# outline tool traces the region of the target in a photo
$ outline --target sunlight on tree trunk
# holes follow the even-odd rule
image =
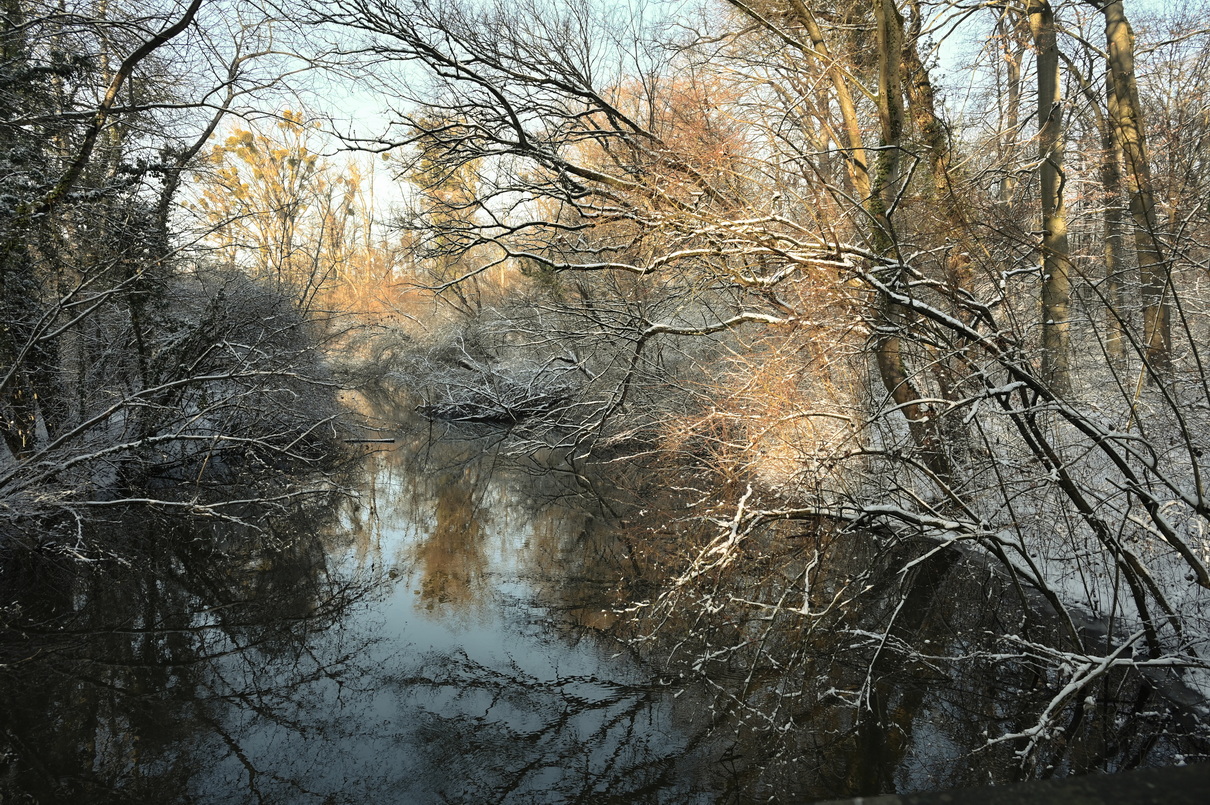
[[[1132,219],[1143,294],[1144,336],[1144,356],[1151,369],[1160,376],[1169,374],[1171,366],[1171,279],[1160,238],[1143,117],[1134,65],[1134,34],[1126,17],[1122,0],[1110,0],[1101,6],[1105,19],[1105,29],[1112,88],[1109,105],[1117,146],[1124,155],[1129,192],[1129,208]]]
[[[1029,0],[1027,12],[1037,57],[1039,175],[1042,212],[1041,225],[1042,289],[1041,293],[1042,371],[1044,377],[1061,393],[1071,390],[1070,363],[1071,270],[1065,199],[1063,103],[1061,93],[1062,87],[1053,10],[1048,0]]]
[[[1120,138],[1116,134],[1114,122],[1111,115],[1102,116],[1101,140],[1102,152],[1100,177],[1105,198],[1104,226],[1105,294],[1106,306],[1105,317],[1106,335],[1105,348],[1111,362],[1117,368],[1125,367],[1127,351],[1127,329],[1124,319],[1128,314],[1124,280],[1126,268],[1125,211],[1121,202],[1123,193],[1122,172],[1123,155]],[[1114,76],[1111,62],[1106,61],[1105,86],[1108,109],[1112,110],[1116,105]]]

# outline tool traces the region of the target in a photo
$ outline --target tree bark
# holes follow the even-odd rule
[[[1126,314],[1124,286],[1122,280],[1125,263],[1125,212],[1121,203],[1123,189],[1122,172],[1123,153],[1111,119],[1102,120],[1101,134],[1103,155],[1100,171],[1102,187],[1105,195],[1104,226],[1105,230],[1104,255],[1106,273],[1105,295],[1106,311],[1105,324],[1107,332],[1105,344],[1106,353],[1112,366],[1119,368],[1125,365],[1126,343],[1124,323]],[[1107,60],[1106,91],[1109,107],[1113,109],[1115,91],[1112,66]]]
[[[1122,0],[1110,0],[1099,7],[1104,15],[1109,64],[1110,116],[1117,143],[1124,157],[1129,195],[1129,209],[1132,220],[1142,288],[1144,328],[1144,357],[1155,372],[1165,374],[1171,365],[1170,302],[1170,268],[1163,255],[1163,249],[1159,236],[1143,118],[1134,66],[1134,34],[1125,15]]]
[[[873,251],[898,263],[901,258],[892,222],[894,208],[902,180],[902,145],[905,112],[902,63],[904,39],[904,21],[893,0],[877,0],[874,6],[878,55],[878,112],[880,138],[867,206]],[[951,471],[943,449],[939,426],[932,407],[924,403],[912,380],[903,351],[901,334],[908,324],[908,310],[886,297],[879,301],[875,357],[881,379],[891,397],[907,419],[913,440],[921,450],[926,466],[939,477],[949,478]],[[894,266],[887,285],[896,291],[902,285],[901,268]]]
[[[1070,391],[1070,323],[1071,273],[1064,192],[1063,114],[1059,60],[1053,10],[1048,0],[1028,0],[1027,13],[1036,51],[1038,80],[1039,170],[1042,216],[1041,256],[1043,277],[1041,295],[1042,374],[1058,393]]]

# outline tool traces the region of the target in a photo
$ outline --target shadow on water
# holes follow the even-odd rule
[[[507,431],[453,429],[378,410],[397,438],[392,445],[367,445],[353,495],[333,497],[274,518],[266,532],[223,520],[202,524],[130,513],[90,527],[116,530],[142,546],[138,562],[108,563],[22,586],[20,569],[8,569],[0,647],[0,797],[4,802],[589,802],[593,803],[786,801],[1005,782],[1032,774],[1128,768],[1203,749],[1171,727],[1173,718],[1135,679],[1106,677],[1104,702],[1073,714],[1067,739],[1055,742],[1036,770],[1022,769],[1010,744],[987,746],[987,738],[1031,723],[1056,683],[1005,648],[1002,636],[1048,628],[1023,613],[996,574],[960,556],[941,554],[909,578],[898,572],[903,557],[878,547],[876,536],[772,529],[729,576],[695,579],[662,607],[632,607],[655,599],[713,527],[686,505],[698,498],[675,470],[629,462],[588,470],[549,456],[507,457]],[[734,600],[782,600],[809,575],[813,584],[801,606],[781,606],[758,618]],[[865,591],[851,606],[832,605],[856,580]],[[895,629],[881,638],[871,627],[896,607]]]

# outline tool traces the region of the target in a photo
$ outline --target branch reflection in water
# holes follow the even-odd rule
[[[91,527],[123,530],[142,546],[145,562],[98,564],[92,572],[7,588],[0,660],[0,792],[15,801],[306,802],[711,802],[795,800],[1007,782],[1028,775],[1121,769],[1206,750],[1203,741],[1135,678],[1106,675],[1103,700],[1071,716],[1067,737],[1051,743],[1038,772],[1021,769],[1011,744],[987,746],[987,737],[1035,720],[1056,681],[1005,652],[1002,635],[1045,633],[1045,618],[1029,618],[988,568],[943,552],[909,577],[898,572],[912,545],[889,551],[876,536],[793,526],[752,535],[741,562],[668,588],[694,550],[708,544],[717,530],[699,504],[710,493],[723,513],[742,493],[690,468],[619,463],[574,468],[554,455],[510,457],[508,430],[455,428],[416,420],[365,399],[366,415],[391,425],[395,445],[366,445],[353,496],[334,496],[275,519],[265,533],[231,522],[188,523],[122,516]],[[897,607],[896,625],[885,639],[875,629]],[[837,592],[861,591],[834,608]]]
[[[5,610],[4,654],[0,675],[3,764],[0,793],[39,801],[382,802],[593,800],[609,794],[641,800],[654,793],[690,802],[696,773],[682,765],[690,743],[677,724],[691,697],[676,700],[612,640],[557,621],[580,587],[594,593],[599,584],[560,565],[568,540],[581,540],[605,518],[597,502],[580,494],[573,478],[504,465],[495,435],[473,440],[435,439],[424,422],[391,449],[367,448],[359,495],[332,498],[274,521],[265,534],[232,522],[184,523],[140,514],[92,526],[123,530],[145,546],[146,561],[107,565],[59,580],[54,601],[13,593]]]

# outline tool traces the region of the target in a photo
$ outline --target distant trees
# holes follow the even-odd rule
[[[193,165],[191,196],[185,204],[196,213],[203,245],[212,249],[209,260],[238,268],[278,289],[304,312],[327,313],[347,307],[365,312],[369,306],[353,301],[366,290],[381,291],[394,281],[395,258],[385,240],[376,236],[374,203],[369,178],[355,162],[339,163],[321,154],[319,124],[306,119],[302,111],[284,110],[270,126],[237,126]]]
[[[431,148],[422,148],[423,157],[405,164],[401,178],[413,192],[404,225],[412,241],[417,272],[412,278],[413,283],[430,291],[461,314],[471,316],[481,313],[484,307],[485,275],[500,274],[498,256],[490,245],[478,242],[476,218],[482,213],[478,196],[480,180],[475,162],[461,163],[452,166],[441,158],[442,148],[438,138]],[[450,121],[440,120],[417,120],[416,135],[422,142],[429,131],[440,131]]]
[[[199,193],[195,205],[203,215],[203,224],[211,228],[221,262],[246,268],[249,274],[279,287],[305,310],[322,287],[330,281],[340,259],[333,253],[342,246],[347,217],[352,216],[352,190],[343,177],[336,177],[307,141],[311,125],[299,114],[286,109],[275,126],[274,136],[238,127],[206,155],[209,170],[198,174]]]

